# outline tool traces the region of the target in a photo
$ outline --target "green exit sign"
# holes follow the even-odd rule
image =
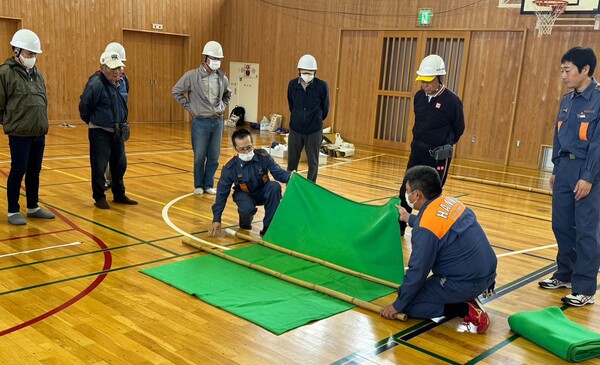
[[[430,26],[432,21],[433,12],[432,9],[419,9],[418,12],[418,25],[421,26]]]

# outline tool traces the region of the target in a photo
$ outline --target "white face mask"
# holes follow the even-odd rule
[[[28,69],[30,69],[34,67],[36,61],[36,57],[29,58],[25,58],[21,56],[23,55],[19,55],[19,59],[23,65],[24,66]]]
[[[409,200],[409,196],[413,194],[414,192],[410,194],[409,195],[406,191],[405,193],[405,200],[408,206],[412,209],[414,209],[414,201],[412,204]]]
[[[209,59],[209,66],[213,71],[217,71],[220,68],[221,62],[220,60],[215,60]]]
[[[309,83],[314,79],[314,75],[312,74],[301,74],[301,78],[303,79],[305,83]]]
[[[241,153],[238,153],[238,157],[243,161],[246,162],[250,161],[255,156],[254,151],[252,151],[250,152],[245,154]]]

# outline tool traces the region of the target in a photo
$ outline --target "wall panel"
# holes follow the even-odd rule
[[[519,9],[499,9],[496,1],[455,0],[451,1],[427,0],[341,0],[337,1],[307,0],[227,0],[224,5],[222,21],[225,27],[226,56],[235,61],[257,62],[261,64],[261,87],[259,99],[259,113],[279,112],[284,115],[284,127],[289,115],[286,98],[287,81],[295,75],[295,64],[303,53],[312,53],[319,62],[318,76],[327,81],[330,86],[336,85],[336,75],[347,78],[351,71],[345,66],[336,73],[340,29],[376,31],[381,30],[422,30],[416,26],[417,10],[421,8],[432,8],[434,12],[432,30],[446,31],[458,29],[478,31],[480,39],[476,47],[471,44],[475,65],[470,63],[465,77],[464,102],[468,115],[467,123],[468,133],[477,132],[484,140],[495,136],[503,123],[509,123],[514,110],[514,122],[512,134],[504,131],[485,149],[465,138],[459,143],[458,150],[464,158],[473,158],[503,165],[508,155],[508,165],[536,168],[539,163],[539,149],[542,144],[552,144],[552,127],[560,96],[567,91],[561,83],[559,71],[560,56],[568,49],[579,44],[592,47],[600,54],[600,32],[589,29],[557,29],[549,36],[538,38],[534,30],[535,15],[520,16]],[[373,81],[363,78],[378,67],[379,54],[372,52],[372,47],[360,46],[362,55],[352,55],[365,61],[355,66],[361,70],[352,72],[356,80],[345,80],[343,83],[369,85]],[[370,136],[355,133],[370,133],[370,129],[338,121],[334,112],[329,118],[335,118],[336,130],[351,142],[364,143]],[[525,52],[522,64],[518,58],[522,43],[512,30],[519,31],[526,29]],[[520,98],[513,104],[515,73],[520,66],[523,70],[517,93]],[[504,29],[506,31],[487,35],[483,32]],[[520,148],[515,147],[516,140],[520,140]]]
[[[112,41],[123,43],[123,28],[152,31],[152,23],[163,23],[163,30],[157,32],[189,34],[190,56],[186,55],[185,60],[191,59],[187,67],[196,67],[201,61],[201,51],[205,42],[212,39],[220,39],[224,29],[220,25],[221,9],[225,0],[147,0],[143,1],[127,0],[25,0],[15,1],[3,0],[0,4],[0,17],[22,18],[22,27],[35,31],[41,39],[43,52],[38,61],[39,68],[46,78],[49,102],[49,116],[51,122],[70,121],[79,121],[78,107],[79,97],[89,76],[98,68],[99,57],[107,44]],[[1,42],[0,47],[3,54],[10,54],[10,44]],[[177,62],[169,59],[167,63]]]

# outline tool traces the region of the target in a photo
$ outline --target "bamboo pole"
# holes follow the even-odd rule
[[[324,260],[295,251],[284,248],[250,235],[239,232],[229,228],[224,230],[227,234],[251,241],[269,248],[280,252],[325,266],[341,272],[367,280],[396,289],[400,286],[399,284],[356,271]]]
[[[381,307],[375,304],[355,298],[343,293],[315,284],[304,281],[284,274],[262,266],[258,265],[233,257],[206,245],[201,242],[195,242],[186,237],[181,240],[185,244],[202,250],[241,265],[273,276],[292,283],[330,296],[347,302],[355,305],[359,307],[380,314]],[[403,313],[396,313],[396,319],[403,321],[406,321],[407,315]]]

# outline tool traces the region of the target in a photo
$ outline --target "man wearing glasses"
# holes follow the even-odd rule
[[[276,181],[284,183],[288,182],[292,173],[281,168],[265,150],[259,149],[255,151],[252,144],[252,137],[249,131],[245,129],[239,129],[233,133],[231,138],[233,146],[237,153],[223,168],[217,187],[217,194],[215,203],[212,207],[213,213],[213,223],[208,232],[209,236],[214,236],[221,230],[221,217],[233,185],[233,199],[238,207],[239,221],[240,228],[248,230],[252,229],[252,222],[258,205],[264,205],[265,211],[263,222],[263,228],[260,232],[261,237],[265,234],[271,222],[282,197],[281,185],[277,182],[269,180],[269,172]]]
[[[214,179],[218,164],[218,160],[220,153],[223,128],[223,115],[231,97],[228,79],[220,68],[224,55],[221,45],[214,41],[208,41],[203,48],[204,62],[201,66],[185,73],[172,89],[172,94],[177,102],[192,115],[192,147],[194,154],[194,194],[199,195],[205,193],[215,196],[217,192],[214,186]]]
[[[127,162],[125,152],[125,138],[119,138],[115,135],[117,124],[127,124],[128,109],[126,100],[120,92],[122,69],[125,66],[117,52],[104,52],[100,58],[100,73],[90,77],[80,98],[79,110],[81,119],[89,126],[88,137],[90,145],[90,159],[93,197],[95,201],[94,205],[100,209],[111,209],[105,194],[105,172],[109,162],[112,178],[111,188],[113,195],[113,202],[130,205],[135,205],[139,203],[126,196],[123,178],[127,167]]]

